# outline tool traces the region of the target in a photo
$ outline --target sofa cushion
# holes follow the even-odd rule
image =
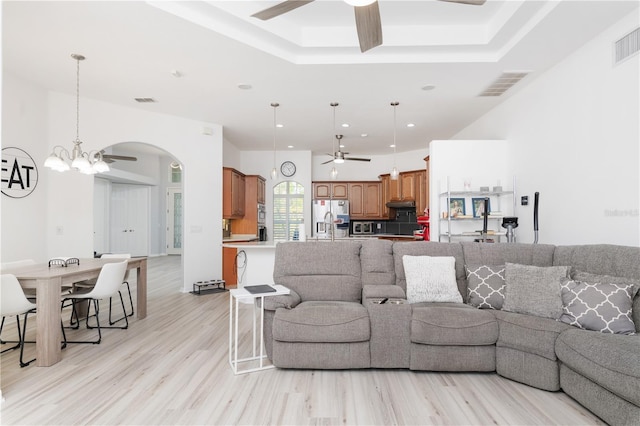
[[[363,285],[395,285],[396,281],[395,274],[393,254],[393,242],[389,240],[371,239],[363,240],[360,254],[362,271],[362,281]]]
[[[541,266],[552,266],[555,246],[547,244],[489,244],[466,241],[460,243],[464,253],[464,259],[467,264],[492,265],[502,265],[507,262],[521,264]]]
[[[466,277],[464,269],[464,259],[461,247],[459,243],[447,243],[418,241],[416,242],[394,242],[393,247],[394,263],[396,279],[396,284],[406,291],[406,279],[402,257],[405,255],[418,256],[453,256],[455,260],[456,279],[459,291],[463,299],[467,294]]]
[[[496,345],[502,347],[506,347],[524,352],[532,353],[551,360],[556,360],[555,347],[555,342],[560,333],[572,327],[564,323],[551,319],[521,314],[508,312],[504,311],[486,311],[494,314],[498,322],[499,330],[499,335]]]
[[[634,288],[632,284],[622,285],[611,283],[591,283],[566,279],[562,283],[562,290],[563,313],[559,319],[563,322],[584,329],[607,333],[628,334],[635,334],[635,326],[631,317],[632,309],[632,297]]]
[[[556,352],[559,360],[570,368],[580,374],[613,393],[640,407],[640,336],[632,336],[607,334],[572,328],[561,333],[556,343]]]
[[[276,245],[275,261],[273,277],[276,284],[280,284],[295,291],[300,296],[301,301],[322,300],[334,300],[355,302],[360,301],[362,289],[360,255],[361,243],[356,241],[337,241],[332,243],[306,242],[281,242]]]
[[[406,277],[407,299],[410,303],[423,302],[455,302],[462,303],[463,299],[458,290],[455,274],[455,258],[448,256],[440,256],[436,257],[426,256],[414,256],[406,255],[402,257]]]
[[[557,319],[562,315],[561,286],[561,279],[567,277],[569,273],[569,266],[562,266],[542,267],[509,263],[505,263],[505,276],[506,286],[503,310],[553,319]]]
[[[472,346],[479,345],[494,345],[498,337],[498,324],[491,312],[477,309],[465,304],[445,303],[425,303],[423,304],[414,304],[411,323],[411,342],[416,343],[434,345]]]
[[[278,341],[295,342],[325,342],[330,343],[367,341],[370,337],[369,315],[363,304],[338,301],[307,301],[300,304],[294,309],[278,309],[275,313],[273,324],[273,338]]]
[[[465,267],[467,275],[468,285],[468,297],[467,302],[472,306],[482,309],[502,309],[505,295],[505,278],[504,273],[505,269],[505,265],[489,265],[467,264]]]

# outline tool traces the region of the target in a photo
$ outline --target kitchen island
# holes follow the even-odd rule
[[[223,242],[222,247],[237,250],[235,261],[237,270],[237,288],[242,288],[246,285],[269,284],[274,284],[273,279],[273,274],[276,243],[273,241],[253,241],[249,242]]]

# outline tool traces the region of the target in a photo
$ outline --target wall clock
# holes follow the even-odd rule
[[[20,148],[11,147],[2,148],[1,189],[2,194],[12,198],[23,198],[31,194],[37,185],[38,181],[38,170],[35,162],[29,154]]]
[[[286,177],[290,177],[293,176],[296,172],[296,167],[294,163],[290,161],[286,161],[281,164],[281,171],[282,175]]]

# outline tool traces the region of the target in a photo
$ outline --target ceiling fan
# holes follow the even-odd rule
[[[364,52],[382,44],[383,40],[382,35],[381,21],[378,2],[377,0],[343,0],[348,4],[354,6],[356,25],[361,52]],[[291,11],[314,1],[315,0],[286,0],[271,7],[258,12],[250,16],[263,20],[268,20]],[[487,0],[439,0],[455,3],[474,5],[483,5]]]
[[[325,154],[333,157],[332,159],[322,163],[323,164],[327,164],[331,162],[334,162],[339,164],[344,162],[345,160],[350,161],[361,161],[370,162],[370,159],[351,157],[345,157],[350,153],[341,151],[340,142],[344,135],[335,135],[335,137],[338,141],[338,150],[332,154]]]
[[[103,160],[107,163],[111,164],[112,163],[116,161],[137,161],[137,157],[129,156],[117,155],[107,154],[106,155],[104,150],[101,151],[101,152]]]

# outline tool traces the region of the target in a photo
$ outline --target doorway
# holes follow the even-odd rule
[[[111,188],[110,207],[110,251],[114,253],[129,253],[133,256],[149,256],[149,187],[137,185],[119,184],[114,183]]]

